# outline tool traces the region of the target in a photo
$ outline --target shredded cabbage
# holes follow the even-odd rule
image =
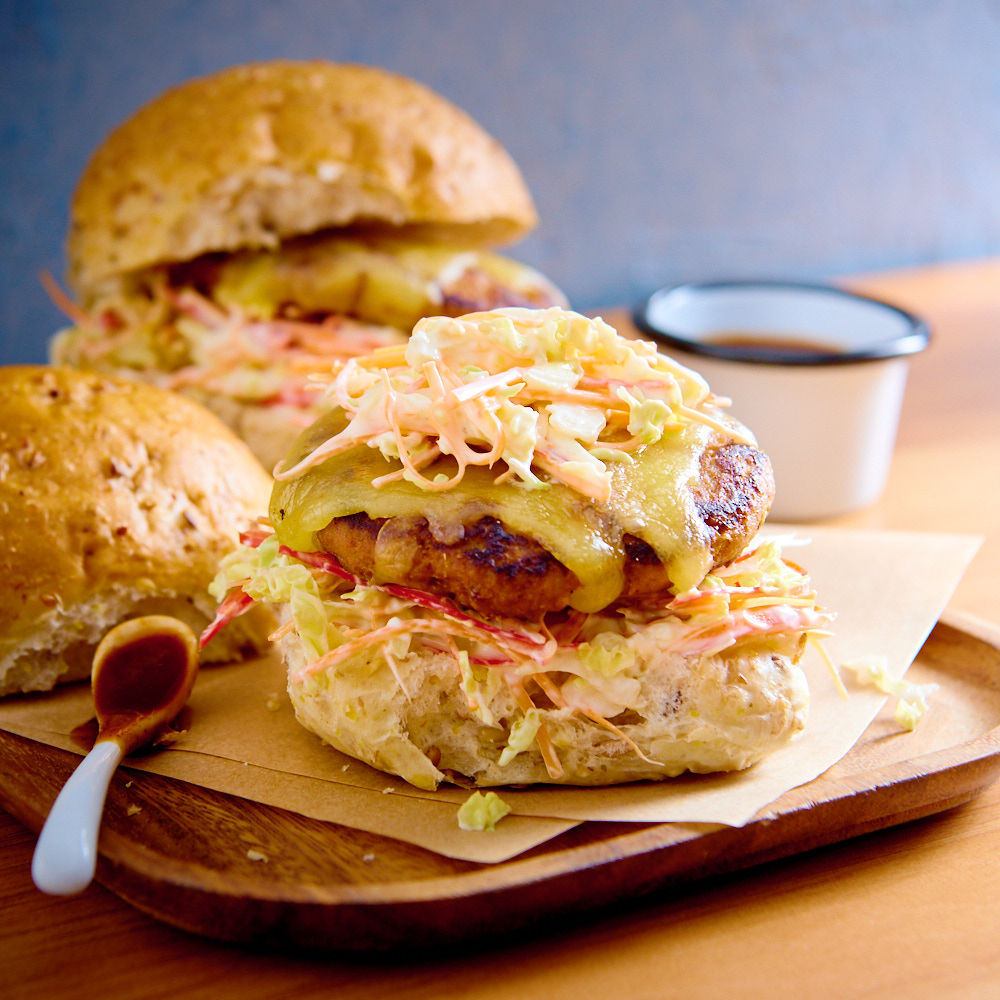
[[[325,655],[337,641],[337,634],[331,623],[317,579],[307,566],[280,552],[277,537],[270,535],[256,547],[242,546],[222,559],[216,576],[210,584],[210,593],[220,600],[232,587],[239,587],[249,596],[260,603],[285,604],[295,625],[295,631],[312,659]]]
[[[601,632],[592,641],[583,643],[577,647],[576,653],[581,663],[594,673],[608,677],[612,677],[633,666],[636,659],[635,649],[624,636],[613,632]]]
[[[458,823],[461,829],[469,831],[492,831],[500,820],[511,812],[511,807],[493,791],[484,792],[476,791],[470,795],[458,810]]]
[[[519,754],[529,749],[534,742],[541,722],[541,716],[538,708],[530,708],[520,717],[514,721],[511,727],[506,747],[502,751],[499,760],[500,765],[504,766],[512,760]]]
[[[908,731],[913,731],[929,709],[927,698],[938,690],[938,684],[917,685],[902,678],[895,678],[890,675],[886,658],[882,656],[871,656],[845,663],[843,667],[853,672],[859,683],[871,685],[886,694],[898,698],[894,711],[894,716],[898,724]]]
[[[492,697],[500,682],[499,674],[484,667],[474,667],[470,662],[467,650],[457,650],[457,660],[462,679],[462,686],[470,709],[485,726],[496,726],[496,720],[489,708]]]

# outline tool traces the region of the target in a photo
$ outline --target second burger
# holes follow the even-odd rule
[[[74,192],[67,249],[72,300],[50,282],[53,296],[73,321],[50,346],[54,362],[140,379],[187,393],[214,410],[245,439],[269,470],[314,415],[310,373],[329,370],[331,362],[402,340],[419,317],[509,306],[565,305],[563,294],[536,270],[492,251],[521,238],[538,223],[534,204],[518,168],[501,144],[454,104],[414,80],[373,67],[317,61],[275,61],[238,66],[186,82],[151,101],[113,131],[94,153]]]

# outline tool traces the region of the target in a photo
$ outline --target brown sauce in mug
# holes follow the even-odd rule
[[[706,335],[701,339],[704,344],[719,347],[732,348],[735,356],[753,356],[771,360],[793,360],[816,355],[841,354],[845,352],[842,346],[806,336],[793,334],[783,335],[769,334],[763,331],[722,330]]]

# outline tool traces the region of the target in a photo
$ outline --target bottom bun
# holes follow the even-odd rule
[[[489,786],[538,783],[577,785],[607,785],[639,780],[672,778],[686,771],[702,773],[745,769],[796,737],[805,728],[809,699],[806,677],[796,663],[805,640],[784,652],[745,647],[723,655],[683,655],[665,651],[654,642],[638,642],[636,659],[628,680],[637,686],[628,711],[608,720],[612,728],[569,708],[540,708],[539,714],[563,773],[553,773],[534,738],[510,759],[511,722],[523,717],[507,685],[499,685],[477,715],[470,706],[454,656],[422,648],[394,661],[395,674],[378,650],[369,649],[327,671],[299,682],[291,678],[308,664],[297,636],[282,638],[282,652],[289,670],[289,693],[299,723],[335,748],[378,769],[398,775],[418,787],[432,789],[445,779],[463,785]]]
[[[151,593],[135,587],[110,587],[75,606],[54,608],[12,647],[4,648],[0,661],[0,696],[21,692],[48,691],[56,685],[83,680],[90,677],[94,652],[102,637],[113,627],[126,620],[148,615],[166,615],[185,622],[197,636],[212,620],[215,612],[215,602],[207,593],[193,596],[165,592]],[[223,663],[263,650],[268,646],[268,634],[274,626],[274,614],[264,607],[257,607],[237,621],[223,634],[216,636],[200,653],[201,663]]]

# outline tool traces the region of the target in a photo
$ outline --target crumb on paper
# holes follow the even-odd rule
[[[372,863],[375,859],[375,853],[365,853],[362,858],[363,862],[368,864]]]
[[[248,849],[246,853],[247,858],[252,861],[267,863],[269,859],[267,855],[258,850],[252,849]]]
[[[906,730],[912,732],[928,710],[927,698],[940,688],[937,684],[918,685],[903,679],[896,679],[890,676],[885,656],[869,656],[845,663],[844,667],[852,672],[859,683],[873,686],[887,695],[894,696],[898,699],[894,710],[894,716],[898,724]]]
[[[129,789],[133,786],[133,782],[134,781],[130,780],[126,782],[124,788]]]
[[[393,794],[395,790],[392,786],[387,786],[382,789],[382,794]]]
[[[127,807],[126,814],[129,817],[134,816],[142,811],[142,807],[135,804],[131,804]]]
[[[492,791],[485,793],[477,791],[471,794],[458,810],[458,824],[461,829],[469,831],[493,831],[497,823],[511,812],[511,807],[498,796],[496,792]]]
[[[275,712],[279,710],[282,703],[280,695],[273,693],[267,697],[265,704],[268,711]]]

